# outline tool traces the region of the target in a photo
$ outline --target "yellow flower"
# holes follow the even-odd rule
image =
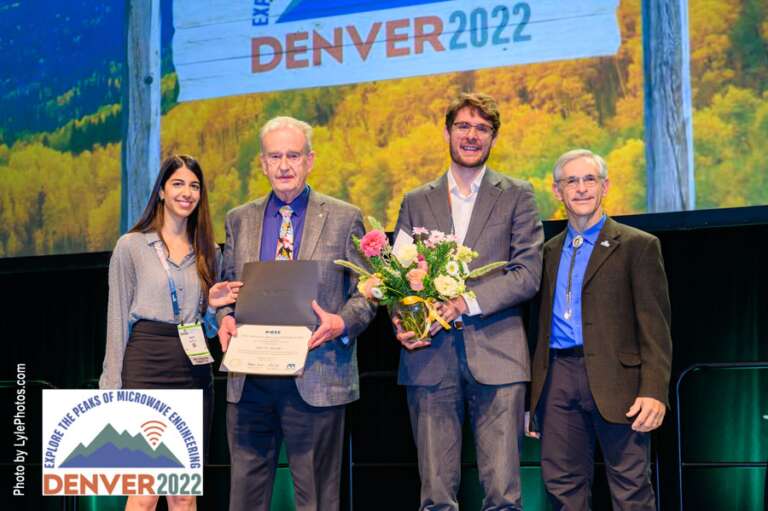
[[[467,247],[463,245],[458,245],[456,251],[456,259],[460,262],[468,263],[478,256],[478,253]]]

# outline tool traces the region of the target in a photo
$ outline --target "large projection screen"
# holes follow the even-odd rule
[[[502,128],[488,165],[503,173],[531,181],[543,219],[562,218],[563,212],[551,193],[551,166],[560,152],[584,146],[605,156],[612,184],[605,206],[610,215],[649,213],[644,48],[655,41],[644,40],[641,0],[503,2],[446,0],[338,1],[169,0],[161,3],[162,88],[161,153],[190,153],[200,160],[208,182],[217,241],[223,241],[223,220],[227,210],[269,191],[258,161],[258,128],[273,115],[292,115],[315,126],[314,149],[318,156],[309,183],[315,189],[354,203],[392,228],[404,192],[443,173],[449,158],[442,136],[443,112],[449,100],[462,90],[477,90],[493,95],[501,106]],[[119,235],[125,53],[125,2],[70,1],[0,3],[0,258],[110,250]],[[689,0],[687,30],[693,188],[695,209],[768,205],[768,178],[761,149],[768,144],[768,10],[763,2],[730,0]]]

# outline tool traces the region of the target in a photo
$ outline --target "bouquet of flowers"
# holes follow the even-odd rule
[[[427,338],[433,321],[438,322],[448,330],[451,326],[436,313],[435,302],[449,300],[465,294],[474,295],[466,286],[466,280],[479,277],[506,265],[506,261],[494,262],[470,271],[468,264],[480,254],[457,242],[455,236],[419,227],[414,228],[412,241],[391,246],[381,224],[373,218],[368,217],[372,228],[361,238],[353,237],[354,243],[370,265],[371,271],[345,260],[335,260],[336,264],[349,268],[360,276],[358,289],[369,301],[390,307],[390,312],[399,317],[404,330],[414,332],[419,340]]]

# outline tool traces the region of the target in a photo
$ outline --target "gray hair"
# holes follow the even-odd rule
[[[555,181],[559,180],[562,173],[562,168],[572,161],[583,158],[592,161],[594,165],[598,168],[599,177],[606,179],[608,175],[607,165],[604,159],[600,156],[587,149],[575,149],[566,152],[559,157],[553,169],[553,177]]]
[[[294,129],[304,135],[305,141],[304,152],[309,153],[312,149],[311,143],[312,137],[312,127],[306,122],[287,116],[279,116],[271,119],[266,122],[259,132],[260,149],[263,153],[264,147],[264,137],[270,132],[282,129]]]

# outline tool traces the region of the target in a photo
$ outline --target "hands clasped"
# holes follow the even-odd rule
[[[459,296],[450,300],[439,302],[435,305],[436,312],[440,315],[443,320],[450,323],[467,312],[468,307],[463,297]],[[404,330],[400,320],[397,316],[393,316],[392,321],[396,331],[396,337],[403,347],[409,350],[414,350],[432,345],[430,339],[416,340],[416,333]],[[430,336],[436,335],[442,328],[439,322],[435,321],[430,328]]]

